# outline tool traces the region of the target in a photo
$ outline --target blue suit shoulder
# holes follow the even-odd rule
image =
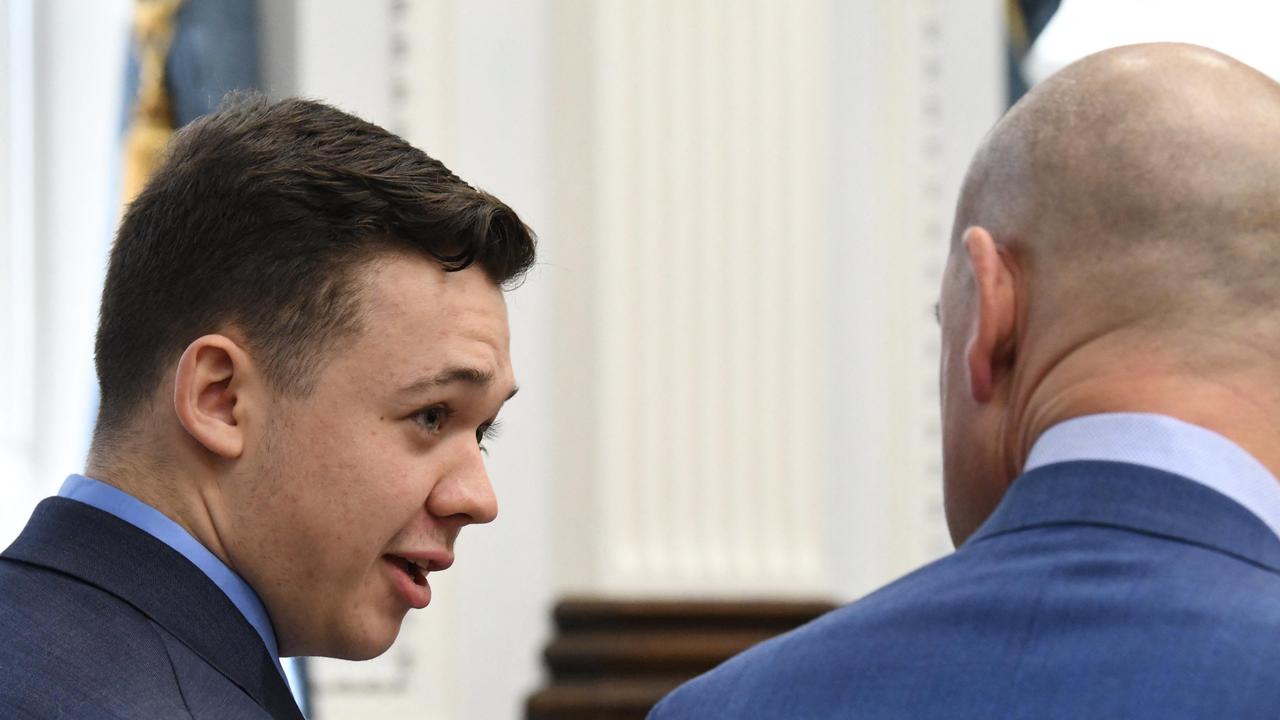
[[[0,706],[6,717],[11,713],[37,717],[191,717],[181,699],[174,670],[159,628],[138,611],[109,593],[56,571],[7,560],[0,561]]]
[[[1090,526],[1058,526],[1026,530],[973,543],[797,630],[761,644],[676,690],[650,716],[656,720],[683,718],[1060,718],[1095,717],[1274,718],[1280,703],[1280,687],[1270,670],[1279,664],[1280,574],[1210,548],[1122,529]]]
[[[838,661],[854,643],[866,642],[870,635],[885,629],[879,624],[901,610],[897,597],[914,594],[921,583],[929,584],[930,576],[956,560],[950,556],[903,577],[857,601],[832,611],[794,630],[759,644],[678,688],[663,700],[650,715],[650,720],[667,720],[675,718],[795,718],[794,707],[813,704],[814,693],[834,685],[849,687],[848,668]]]
[[[261,638],[221,590],[199,568],[159,540],[127,522],[84,503],[57,497],[41,501],[21,534],[0,557],[0,717],[97,717],[230,718],[302,717]]]

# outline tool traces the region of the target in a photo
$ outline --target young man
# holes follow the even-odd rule
[[[113,249],[103,295],[96,353],[102,403],[86,473],[68,478],[57,498],[44,500],[0,564],[0,714],[28,717],[300,717],[279,668],[279,656],[314,655],[367,660],[390,647],[406,613],[430,602],[429,575],[453,564],[453,543],[464,525],[493,521],[498,508],[482,460],[484,436],[515,389],[502,287],[521,277],[534,261],[534,239],[510,207],[461,181],[444,166],[385,130],[316,102],[238,97],[175,136],[165,163],[127,212]]]

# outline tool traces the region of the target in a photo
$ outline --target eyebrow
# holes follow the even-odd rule
[[[459,366],[447,368],[433,376],[417,380],[403,388],[402,392],[408,394],[417,394],[448,385],[459,384],[465,384],[484,388],[491,385],[494,379],[494,375],[492,371],[472,367]],[[514,387],[505,400],[509,400],[517,394],[519,387]]]

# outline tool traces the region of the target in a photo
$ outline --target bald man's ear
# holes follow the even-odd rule
[[[990,233],[982,227],[970,227],[963,233],[962,240],[973,279],[976,304],[974,322],[966,348],[966,354],[971,394],[976,402],[985,403],[992,399],[996,382],[1012,363],[1015,340],[1016,301],[1016,280],[1011,256],[998,245]]]
[[[175,380],[174,404],[177,417],[189,435],[213,454],[225,459],[236,459],[243,453],[245,441],[243,424],[245,408],[244,393],[247,375],[251,374],[253,365],[248,355],[237,343],[223,335],[213,334],[200,337],[188,346],[179,360]]]

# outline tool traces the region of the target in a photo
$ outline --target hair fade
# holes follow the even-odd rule
[[[399,250],[425,254],[448,272],[478,266],[499,286],[517,283],[535,261],[535,237],[508,205],[460,180],[441,163],[382,128],[319,102],[295,98],[273,103],[258,94],[233,94],[213,113],[195,121],[174,135],[161,167],[125,213],[112,250],[102,298],[95,356],[101,399],[97,434],[120,429],[153,394],[164,371],[194,338],[233,325],[239,329],[277,392],[305,394],[326,345],[358,328],[361,310],[355,271],[383,253]]]

